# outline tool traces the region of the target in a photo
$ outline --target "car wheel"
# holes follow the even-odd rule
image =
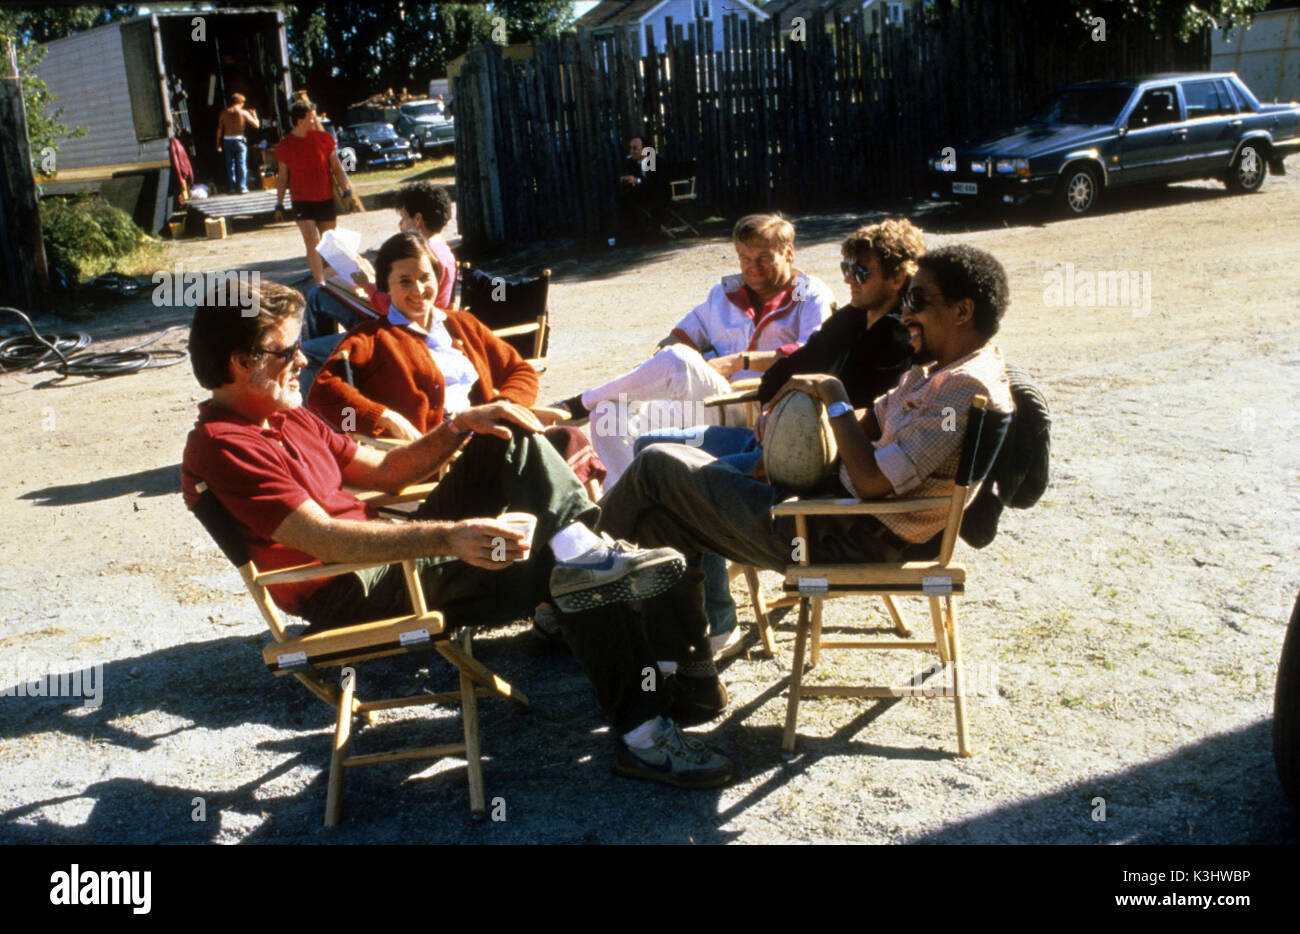
[[[1228,174],[1227,185],[1231,190],[1242,193],[1251,193],[1259,190],[1263,185],[1267,172],[1264,156],[1257,144],[1247,143],[1241,149]]]
[[[1099,174],[1093,169],[1086,166],[1075,166],[1067,169],[1058,185],[1056,198],[1058,205],[1067,216],[1078,216],[1086,214],[1094,208],[1100,196],[1101,188]]]
[[[1274,759],[1281,782],[1289,798],[1296,806],[1300,808],[1300,598],[1298,596],[1284,641],[1276,683],[1273,733]]]

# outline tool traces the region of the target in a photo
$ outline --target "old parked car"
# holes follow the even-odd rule
[[[409,101],[401,105],[395,128],[397,133],[409,140],[413,148],[418,151],[453,145],[455,141],[455,124],[446,111],[445,105],[441,100],[429,100]]]
[[[1255,192],[1263,185],[1268,170],[1284,175],[1283,157],[1300,150],[1300,106],[1293,104],[1261,104],[1234,73],[1184,73],[1125,80],[1089,82],[1064,88],[1046,100],[1023,126],[986,142],[943,149],[931,156],[928,166],[932,198],[944,200],[984,199],[1018,205],[1036,196],[1051,197],[1067,215],[1082,215],[1093,209],[1104,191],[1130,185],[1207,178],[1221,179],[1232,191]]]
[[[340,160],[344,160],[345,150],[353,152],[356,169],[393,164],[411,164],[418,158],[408,141],[398,136],[391,124],[383,123],[364,123],[344,127],[337,135]]]

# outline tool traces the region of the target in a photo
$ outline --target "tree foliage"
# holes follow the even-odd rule
[[[446,76],[448,63],[475,45],[492,39],[497,16],[504,22],[507,42],[524,42],[540,36],[554,36],[572,20],[572,0],[501,0],[495,3],[436,3],[401,0],[379,4],[355,0],[342,0],[321,5],[303,3],[285,6],[294,86],[307,88],[318,104],[338,110],[375,92],[408,88],[412,93],[425,90],[431,79]]]
[[[1168,0],[1072,0],[1071,5],[1074,13],[1084,21],[1100,16],[1110,24],[1138,23],[1151,28],[1159,35],[1170,35],[1185,41],[1203,29],[1236,25],[1269,6],[1269,0]]]

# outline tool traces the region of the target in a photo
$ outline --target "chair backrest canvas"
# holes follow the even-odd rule
[[[549,269],[537,277],[507,280],[463,264],[461,269],[459,306],[468,310],[481,322],[493,330],[536,322],[548,315]],[[531,333],[504,338],[526,358],[547,355],[549,325],[544,325],[541,351],[536,353],[536,337]]]
[[[234,520],[222,505],[213,492],[203,483],[199,483],[200,492],[192,511],[208,533],[234,567],[240,568],[249,563],[250,557],[247,548]]]
[[[969,488],[984,480],[995,461],[1008,430],[1013,415],[988,409],[986,397],[977,396],[974,404],[970,407],[954,484],[954,496],[948,520],[941,536],[938,559],[942,563],[947,563],[951,558],[961,524],[963,510],[967,503]]]

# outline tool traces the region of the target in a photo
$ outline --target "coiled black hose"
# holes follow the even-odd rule
[[[154,343],[171,331],[186,327],[177,324],[147,340],[119,351],[105,352],[81,352],[93,342],[90,336],[80,332],[69,335],[57,335],[50,339],[40,334],[25,313],[15,308],[0,307],[0,311],[17,315],[31,332],[31,337],[21,336],[0,341],[0,371],[29,370],[33,372],[52,370],[62,378],[72,376],[103,378],[134,373],[144,369],[167,367],[184,361],[188,355],[184,350],[161,349],[147,352],[142,349]]]

